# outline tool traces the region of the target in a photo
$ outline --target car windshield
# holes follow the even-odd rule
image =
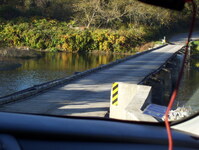
[[[175,2],[168,5],[171,9],[151,5],[134,0],[34,0],[0,0],[0,112],[29,113],[47,115],[74,116],[112,118],[124,120],[155,122],[162,122],[165,117],[165,112],[173,91],[176,87],[181,70],[186,49],[185,47],[189,31],[192,14],[192,7],[190,3],[185,4],[182,10],[183,4],[175,5]],[[178,90],[178,95],[169,114],[169,120],[174,121],[188,117],[199,111],[199,34],[196,29],[192,34],[183,75],[180,86]],[[197,12],[195,22],[197,27],[199,17],[199,13]],[[199,5],[199,0],[195,0],[196,5]]]

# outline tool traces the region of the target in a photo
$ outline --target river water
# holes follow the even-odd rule
[[[199,60],[197,59],[191,58],[191,62],[190,62],[186,65],[184,73],[179,90],[178,95],[176,101],[176,106],[184,106],[187,108],[191,108],[192,112],[198,112],[199,110],[199,67]]]
[[[0,58],[1,62],[9,62],[21,64],[21,67],[16,68],[16,69],[0,71],[0,97],[8,95],[13,93],[30,87],[39,84],[53,80],[61,78],[70,76],[71,75],[75,73],[73,72],[80,72],[93,68],[100,66],[100,65],[109,63],[116,60],[116,59],[120,59],[125,57],[128,55],[110,54],[82,54],[62,53],[45,53],[44,57],[40,58],[29,59],[11,58]]]

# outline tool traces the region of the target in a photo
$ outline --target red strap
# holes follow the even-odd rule
[[[168,118],[169,113],[171,109],[175,99],[177,95],[180,84],[180,82],[182,78],[184,68],[185,64],[186,57],[188,52],[189,41],[190,41],[194,26],[196,14],[196,6],[193,0],[185,0],[185,2],[192,2],[193,12],[192,20],[189,33],[187,42],[186,43],[185,55],[183,60],[183,64],[180,71],[179,76],[177,81],[176,86],[173,92],[169,103],[165,114],[165,124],[168,136],[168,141],[169,145],[168,149],[171,150],[173,150],[173,141],[172,134],[169,121]]]

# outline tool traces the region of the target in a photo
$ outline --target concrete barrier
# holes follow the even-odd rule
[[[110,111],[110,118],[121,119],[125,120],[144,121],[153,122],[157,122],[157,121],[154,117],[147,115],[143,114],[143,111],[146,106],[151,103],[151,88],[152,87],[148,86],[133,84],[129,84],[120,82],[116,82],[115,84],[114,82],[111,92]]]

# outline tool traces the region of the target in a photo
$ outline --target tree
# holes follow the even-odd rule
[[[81,20],[80,24],[81,23],[83,23],[88,28],[89,28],[91,24],[95,24],[97,19],[99,15],[99,11],[101,6],[101,0],[83,0],[81,1],[80,1],[74,5],[75,11],[76,11],[76,15],[74,16],[76,20]]]
[[[132,0],[122,0],[124,1],[118,0],[111,0],[109,1],[105,0],[101,2],[102,6],[100,10],[99,11],[100,16],[103,22],[104,23],[108,24],[113,22],[115,20],[122,20],[123,17],[129,14],[132,4]]]
[[[77,20],[81,20],[81,23],[85,24],[88,27],[90,27],[90,25],[95,25],[93,26],[99,25],[106,24],[106,25],[111,23],[115,20],[121,20],[121,18],[128,14],[131,3],[132,0],[122,0],[124,1],[118,0],[83,0],[76,3],[75,8],[77,14],[75,15],[75,19]]]

